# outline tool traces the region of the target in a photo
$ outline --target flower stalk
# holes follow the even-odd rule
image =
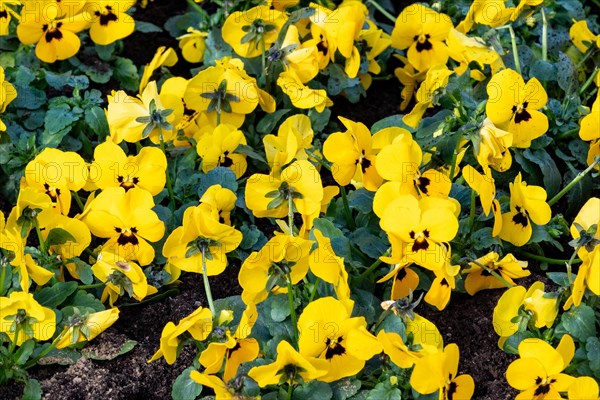
[[[581,172],[576,176],[573,179],[570,183],[551,199],[548,203],[549,206],[553,206],[557,202],[566,194],[580,181],[600,163],[600,156],[596,156],[594,160],[585,170]]]
[[[216,312],[213,300],[212,293],[210,285],[207,274],[206,255],[206,245],[201,246],[202,260],[202,268],[203,282],[207,299],[208,305],[213,317],[216,316]]]

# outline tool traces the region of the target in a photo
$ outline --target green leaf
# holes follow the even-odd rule
[[[79,119],[72,113],[70,107],[65,104],[59,108],[55,108],[49,109],[46,115],[45,120],[44,126],[46,134],[56,134],[68,127],[74,122]]]
[[[326,237],[332,239],[338,237],[342,237],[344,236],[341,230],[336,227],[333,222],[328,219],[324,218],[316,218],[313,223],[313,227],[311,230],[311,235],[310,240],[316,240],[312,231],[314,230],[318,230]]]
[[[39,360],[38,360],[37,364],[42,365],[49,365],[53,364],[62,365],[73,365],[81,358],[81,354],[77,351],[72,349],[53,349],[46,355]]]
[[[27,361],[35,348],[35,340],[31,339],[24,342],[19,348],[15,354],[15,363],[18,365],[24,365]]]
[[[76,291],[78,286],[77,282],[70,281],[72,282],[58,282],[50,287],[46,287],[39,291],[34,294],[34,298],[43,306],[50,308],[55,308],[59,305],[63,303],[70,295]]]
[[[556,81],[556,74],[557,72],[555,67],[551,64],[546,61],[541,60],[537,60],[530,68],[530,77],[534,77],[541,81]]]
[[[41,399],[42,394],[42,390],[39,381],[35,379],[29,378],[26,382],[23,392],[22,400],[37,400]]]
[[[101,301],[92,294],[84,290],[78,290],[69,302],[72,306],[79,307],[79,308],[84,307],[92,310],[96,312],[105,310],[105,307]]]
[[[587,353],[587,357],[590,363],[589,364],[590,368],[594,371],[596,375],[600,375],[600,340],[596,337],[589,337],[586,342],[585,349]]]
[[[248,225],[245,221],[241,228],[243,236],[242,242],[240,244],[240,248],[247,250],[254,249],[252,250],[257,250],[257,245],[260,241],[263,245],[266,241],[266,238],[262,232],[254,225]]]
[[[137,91],[139,84],[139,76],[137,68],[133,62],[130,59],[122,57],[117,57],[114,66],[114,76],[116,80],[120,83],[123,89],[133,91]]]
[[[45,92],[39,89],[29,86],[23,86],[15,84],[14,83],[14,87],[18,94],[16,99],[11,102],[11,107],[16,108],[21,108],[29,110],[36,110],[42,107],[46,103],[47,99]]]
[[[406,129],[412,133],[413,129],[405,124],[402,120],[405,114],[394,114],[396,115],[389,116],[378,121],[373,124],[371,128],[371,133],[374,134],[379,131],[386,128],[393,127],[398,127]]]
[[[193,367],[188,367],[177,377],[174,383],[172,388],[171,395],[173,400],[191,400],[195,399],[199,396],[202,391],[202,385],[196,382],[190,378],[190,373],[196,369]]]
[[[206,191],[209,187],[217,184],[221,184],[221,187],[229,189],[235,193],[237,192],[238,186],[235,174],[231,169],[224,167],[218,167],[211,170],[207,173],[202,175],[199,182],[198,187],[198,196],[201,197]]]
[[[85,111],[85,121],[88,126],[91,130],[94,133],[101,139],[107,136],[109,132],[108,124],[104,110],[101,107],[95,106]]]
[[[595,317],[594,310],[590,307],[582,303],[579,307],[573,307],[568,311],[562,314],[561,318],[561,322],[556,331],[567,333],[579,341],[584,342],[590,337],[592,337],[596,335]],[[562,330],[558,328],[562,326]]]
[[[557,81],[559,86],[563,90],[568,94],[573,93],[579,86],[579,82],[577,76],[577,69],[569,57],[563,52],[559,52],[558,57],[558,62],[555,64],[557,72]]]
[[[256,127],[257,132],[263,135],[267,134],[272,133],[282,117],[291,111],[290,109],[281,109],[266,115],[261,119]]]
[[[294,391],[293,396],[294,400],[312,400],[316,399],[321,400],[328,400],[333,397],[333,393],[331,387],[326,383],[318,381],[312,381],[297,387]]]
[[[359,390],[361,386],[361,381],[357,379],[353,378],[345,378],[334,382],[330,385],[333,391],[333,400],[345,400],[355,395]]]
[[[107,361],[112,360],[131,351],[137,345],[137,341],[131,340],[126,340],[120,347],[116,354],[115,353],[107,354],[102,354],[95,352],[93,348],[92,349],[88,348],[82,350],[82,354],[86,357],[93,360],[103,361]]]
[[[503,351],[509,354],[518,354],[518,346],[522,340],[534,337],[532,333],[528,331],[518,332],[510,336],[505,342],[503,347]]]
[[[375,387],[370,393],[367,400],[401,400],[401,391],[390,383],[388,379],[386,381],[378,383]]]
[[[272,320],[276,322],[281,322],[285,321],[290,314],[290,312],[287,295],[278,295],[272,297],[271,304],[271,311],[270,315]]]
[[[63,87],[68,86],[73,88],[77,87],[80,89],[87,89],[89,86],[89,78],[83,75],[79,75],[73,76],[71,70],[61,74],[57,74],[50,71],[45,70],[45,79],[49,86],[57,90],[61,90]]]
[[[319,133],[323,131],[329,122],[331,115],[331,110],[328,108],[326,108],[320,113],[313,108],[308,111],[309,118],[311,121],[311,125],[315,133]]]
[[[382,238],[371,233],[365,227],[361,227],[350,234],[349,239],[354,244],[365,254],[371,258],[376,259],[386,252],[390,245],[389,241],[385,238]]]
[[[47,246],[62,245],[70,241],[74,243],[77,241],[69,232],[64,229],[58,227],[50,230],[46,242]]]
[[[372,210],[374,195],[374,193],[362,188],[349,192],[348,197],[348,201],[349,207],[354,208],[365,214],[371,212]]]
[[[549,279],[558,285],[562,287],[569,287],[570,285],[568,279],[568,274],[565,272],[547,272],[546,274]]]
[[[163,30],[159,27],[158,26],[148,22],[136,20],[135,23],[135,27],[136,31],[143,33],[145,33],[162,32]]]

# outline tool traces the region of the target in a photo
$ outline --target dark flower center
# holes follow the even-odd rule
[[[419,52],[430,50],[433,48],[432,44],[429,40],[431,36],[428,34],[424,34],[426,35],[420,34],[422,35],[415,35],[413,39],[416,43],[416,50]]]

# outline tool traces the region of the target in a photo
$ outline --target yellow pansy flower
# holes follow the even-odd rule
[[[322,297],[308,304],[298,319],[298,327],[301,334],[299,340],[299,348],[300,354],[306,357],[316,357],[327,361],[327,373],[316,379],[326,382],[332,382],[341,378],[354,375],[364,368],[365,362],[381,351],[381,345],[377,340],[366,328],[366,322],[364,317],[350,317],[351,313],[346,308],[343,303],[331,297]]]
[[[591,32],[585,19],[580,21],[574,21],[574,22],[569,31],[570,37],[573,43],[577,48],[580,52],[585,53],[589,47],[589,43],[594,44],[600,48],[600,35],[596,35]]]
[[[449,70],[446,66],[442,64],[432,66],[428,69],[424,80],[420,85],[416,93],[417,105],[416,103],[413,109],[410,113],[405,115],[402,119],[405,124],[415,129],[417,128],[424,114],[428,108],[432,107],[435,102],[440,90],[447,86],[449,78],[454,72]]]
[[[154,196],[161,192],[165,185],[167,161],[163,152],[158,148],[147,146],[142,148],[137,156],[127,156],[121,147],[111,141],[107,141],[98,145],[94,150],[94,161],[91,168],[91,179],[100,190],[109,187],[121,187],[127,190],[135,187],[146,190]]]
[[[143,93],[147,85],[150,81],[153,74],[155,70],[163,66],[171,67],[177,63],[178,59],[176,52],[171,47],[160,46],[157,50],[150,63],[145,66],[143,74],[140,80],[140,84],[138,89],[138,93],[141,94]]]
[[[169,235],[163,247],[163,255],[167,258],[169,263],[181,270],[197,273],[204,273],[202,262],[203,257],[206,264],[206,275],[211,276],[218,275],[223,272],[227,264],[227,258],[226,254],[236,249],[242,241],[242,233],[233,227],[219,222],[218,211],[209,204],[203,203],[197,206],[187,208],[184,213],[183,220],[183,225],[177,228]]]
[[[323,89],[313,89],[303,84],[297,74],[291,69],[280,74],[277,80],[277,84],[290,99],[293,105],[300,109],[311,109],[313,108],[320,113],[327,107],[331,107],[333,103],[329,98],[326,91]]]
[[[587,141],[597,141],[600,137],[600,118],[597,116],[600,115],[600,96],[597,96],[592,106],[590,113],[581,119],[580,124],[579,136],[582,140]]]
[[[309,158],[305,150],[311,146],[314,134],[309,116],[298,114],[287,118],[280,126],[276,135],[270,134],[266,135],[263,139],[266,157],[273,176],[279,177],[282,168],[290,163],[295,159],[300,160],[305,160]]]
[[[164,224],[152,209],[155,205],[152,195],[145,190],[134,188],[127,191],[121,187],[110,187],[103,190],[91,203],[88,211],[82,219],[88,226],[90,230],[95,236],[109,239],[103,246],[104,250],[115,253],[118,257],[128,261],[135,260],[144,266],[149,264],[153,261],[155,253],[153,248],[147,241],[154,242],[158,241],[163,237],[165,229]]]
[[[324,360],[313,357],[305,357],[297,351],[286,341],[282,339],[277,346],[276,352],[277,356],[276,360],[272,363],[252,368],[247,374],[253,379],[262,387],[270,385],[276,385],[284,383],[293,384],[301,382],[309,382],[319,378],[327,373],[328,363]]]
[[[394,55],[405,64],[403,67],[396,68],[393,72],[403,86],[401,93],[402,103],[401,101],[400,110],[404,111],[409,104],[417,90],[420,82],[424,80],[426,75],[426,71],[416,71],[406,58],[401,56]]]
[[[450,249],[448,246],[447,259],[444,267],[438,270],[434,270],[435,277],[424,298],[425,302],[434,306],[441,311],[446,307],[450,300],[452,290],[456,288],[456,281],[455,277],[459,271],[460,266],[452,266],[450,263]]]
[[[177,325],[172,322],[168,322],[163,329],[161,334],[159,350],[148,361],[149,363],[163,357],[167,363],[171,365],[175,363],[178,353],[180,341],[179,337],[187,332],[197,341],[204,341],[212,331],[213,327],[213,316],[208,308],[198,307],[194,312],[180,320]]]
[[[90,341],[114,324],[117,320],[120,312],[118,308],[112,308],[107,310],[91,313],[83,316],[76,314],[67,320],[63,331],[60,335],[60,339],[56,345],[56,349],[62,349],[70,346],[76,343]]]
[[[205,367],[204,373],[213,374],[219,372],[224,364],[223,379],[227,381],[234,378],[240,365],[245,362],[253,361],[259,355],[259,344],[256,339],[248,337],[258,317],[258,313],[254,304],[249,304],[243,314],[236,330],[233,335],[222,327],[218,327],[214,329],[211,335],[214,339],[201,354],[199,358],[200,364]]]
[[[203,135],[198,140],[196,148],[198,154],[202,159],[202,172],[207,172],[218,167],[225,167],[231,169],[235,174],[238,179],[243,175],[247,167],[246,156],[235,152],[238,146],[248,144],[243,132],[237,129],[234,125],[220,124],[214,130]]]
[[[530,185],[528,186],[526,182],[522,181],[521,173],[519,173],[513,182],[509,184],[511,197],[510,198],[510,211],[502,214],[502,229],[500,232],[500,238],[511,243],[516,246],[522,246],[528,242],[532,234],[532,229],[531,222],[540,225],[545,225],[550,221],[552,213],[550,207],[546,201],[546,192],[543,187]]]
[[[162,140],[166,142],[173,140],[177,132],[175,128],[183,116],[183,105],[180,98],[174,95],[165,93],[159,94],[156,82],[152,80],[138,97],[131,97],[121,90],[112,92],[108,97],[107,118],[111,134],[110,139],[118,144],[124,141],[134,143],[149,137],[153,143],[158,144]]]
[[[221,187],[222,186],[217,184],[209,187],[200,199],[200,203],[204,203],[210,205],[213,209],[217,210],[219,222],[231,225],[230,215],[232,210],[234,209],[237,198],[236,194],[229,189]]]
[[[485,65],[490,65],[494,74],[499,68],[504,67],[501,57],[493,48],[487,46],[481,37],[469,37],[455,29],[451,29],[446,41],[448,48],[450,57],[460,64],[454,70],[458,75],[462,75],[467,69],[472,61],[477,63],[482,70]],[[479,70],[471,69],[471,77],[476,80],[481,81],[485,79],[485,75]]]
[[[183,57],[188,63],[199,63],[203,62],[206,45],[205,41],[209,34],[188,26],[187,33],[177,38],[179,41],[179,48],[181,49]]]
[[[267,5],[260,5],[244,11],[237,11],[230,14],[223,25],[222,32],[223,40],[232,47],[237,55],[246,58],[251,58],[259,56],[275,42],[283,26],[287,19],[286,15],[280,11],[272,8]]]
[[[494,178],[491,176],[491,172],[483,175],[469,165],[463,166],[462,173],[467,183],[480,197],[483,213],[487,216],[489,213],[496,195],[496,191]]]
[[[460,22],[456,29],[465,34],[470,31],[474,24],[479,24],[489,26],[495,28],[506,24],[514,12],[514,7],[507,8],[505,4],[505,0],[474,0],[471,5],[467,14],[464,20]]]
[[[575,378],[561,372],[570,364],[575,352],[575,345],[571,336],[565,334],[556,348],[541,339],[535,338],[524,339],[518,346],[518,350],[520,358],[512,362],[508,367],[506,373],[506,378],[510,386],[522,391],[516,398],[520,400],[531,399],[542,400],[561,399],[559,392],[567,392],[569,388],[574,382]]]
[[[526,6],[533,7],[539,5],[543,3],[543,0],[520,0],[519,3],[514,10],[510,18],[511,21],[514,21],[519,17]]]
[[[370,131],[364,124],[355,122],[345,118],[338,117],[347,130],[344,132],[336,132],[329,135],[323,145],[323,154],[332,164],[332,175],[338,184],[345,186],[351,183],[358,188],[363,187],[370,191],[376,191],[379,186],[383,183],[383,179],[378,173],[375,167],[376,150],[372,148],[372,137]]]
[[[135,22],[133,18],[126,13],[135,3],[115,0],[94,0],[92,1],[87,1],[83,12],[90,24],[89,35],[93,42],[100,45],[107,45],[124,38],[133,33],[135,29]]]
[[[9,29],[12,16],[19,18],[19,14],[11,7],[8,5],[14,6],[18,6],[22,4],[20,0],[5,0],[0,3],[0,36],[7,36],[9,33]],[[0,122],[0,128],[1,126],[1,120]]]
[[[447,45],[444,42],[447,38],[450,31],[453,27],[452,21],[448,15],[437,12],[420,4],[413,4],[403,9],[397,19],[392,34],[392,47],[402,50],[407,49],[407,57],[409,62],[417,71],[424,71],[435,65],[445,65],[449,57]]]
[[[416,391],[422,394],[430,394],[439,390],[439,398],[444,400],[459,399],[469,400],[473,395],[474,391],[474,380],[469,374],[457,375],[459,360],[459,349],[456,344],[452,343],[444,348],[443,352],[439,352],[425,356],[416,360],[414,368],[410,378],[410,384]]]
[[[5,112],[6,108],[17,96],[17,92],[13,85],[9,82],[5,80],[5,74],[4,69],[0,66],[0,113]],[[0,132],[6,131],[6,127],[4,123],[0,119]]]
[[[512,254],[508,254],[500,260],[500,256],[495,252],[491,252],[479,258],[473,262],[469,263],[469,268],[461,272],[468,275],[465,280],[465,289],[471,296],[481,290],[488,289],[504,288],[504,283],[499,280],[488,272],[488,269],[497,272],[501,276],[509,283],[514,284],[513,279],[529,276],[531,273],[527,268],[527,261],[518,261]],[[486,266],[485,270],[481,265]]]
[[[548,129],[548,117],[538,110],[546,105],[548,98],[545,90],[539,81],[535,78],[530,79],[526,84],[520,74],[510,69],[506,69],[493,76],[487,86],[487,92],[489,97],[486,107],[487,115],[494,125],[513,134],[513,147],[526,148],[530,146],[531,141],[543,135]]]
[[[123,296],[126,293],[133,298],[140,301],[153,291],[148,284],[146,277],[141,267],[132,261],[127,260],[119,254],[109,251],[102,251],[99,255],[96,262],[92,267],[92,272],[97,279],[106,284],[101,300],[105,301],[108,297],[111,308],[119,296]]]
[[[287,287],[288,280],[293,286],[306,276],[309,266],[309,254],[313,242],[305,239],[284,234],[275,234],[259,251],[251,253],[242,264],[238,277],[239,283],[243,290],[242,299],[247,304],[257,304],[265,299],[272,290],[278,287]]]
[[[392,256],[384,260],[384,262],[405,264],[411,262],[431,270],[439,270],[445,266],[449,248],[444,244],[450,242],[456,235],[458,231],[458,222],[455,212],[455,206],[450,200],[434,197],[426,197],[419,200],[410,195],[400,195],[386,207],[380,222],[382,229],[386,231],[392,247]]]
[[[36,301],[31,293],[13,291],[8,297],[0,297],[0,303],[2,306],[0,309],[0,331],[6,334],[10,340],[14,342],[17,346],[21,346],[25,341],[32,338],[39,341],[44,341],[50,339],[54,334],[56,327],[56,316],[53,310],[42,306]]]
[[[599,388],[598,384],[594,378],[587,376],[582,376],[576,378],[571,385],[568,390],[568,399],[571,400],[589,399],[594,400],[599,400]]]
[[[280,48],[274,46],[269,52],[268,59],[270,63],[280,62],[285,70],[292,69],[299,78],[302,83],[306,83],[312,80],[319,72],[319,65],[317,59],[317,46],[311,46],[301,47],[298,29],[295,25],[290,25],[282,42]]]
[[[481,140],[479,144],[479,149],[476,155],[477,160],[484,170],[486,175],[491,175],[490,167],[499,172],[503,172],[509,169],[512,164],[512,157],[508,147],[512,147],[513,139],[513,134],[495,126],[489,118],[486,117],[479,132]]]
[[[218,376],[201,373],[198,371],[192,371],[190,374],[190,378],[196,382],[202,385],[210,388],[214,391],[216,395],[215,399],[222,400],[239,400],[244,395],[236,393],[242,389],[234,381],[226,383],[221,379]]]
[[[71,152],[64,152],[58,149],[46,148],[31,161],[27,165],[25,169],[25,179],[26,185],[41,193],[47,194],[52,200],[57,211],[65,215],[69,213],[71,201],[71,191],[77,191],[81,189],[85,186],[88,176],[88,169],[83,159],[77,153]]]
[[[268,217],[281,218],[288,215],[290,204],[298,212],[304,215],[310,215],[320,210],[323,196],[323,188],[319,172],[308,160],[297,160],[284,169],[281,173],[280,178],[262,174],[254,174],[248,179],[245,192],[246,205],[256,217]]]

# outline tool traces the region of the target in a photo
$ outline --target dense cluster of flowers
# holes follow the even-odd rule
[[[183,318],[165,324],[153,361],[175,362],[183,346],[193,342],[198,350],[193,370],[185,370],[183,378],[191,388],[210,387],[219,399],[294,397],[294,391],[311,391],[328,400],[337,381],[353,387],[347,398],[392,399],[433,395],[445,400],[472,398],[477,387],[471,375],[459,373],[459,347],[453,343],[445,344],[436,326],[415,311],[421,300],[440,311],[446,309],[455,290],[473,295],[482,290],[506,288],[492,314],[500,349],[520,355],[505,371],[508,384],[521,391],[517,399],[597,399],[599,373],[596,330],[600,290],[600,199],[591,195],[599,182],[584,182],[600,169],[600,77],[597,66],[579,89],[549,87],[558,67],[549,62],[547,36],[541,37],[540,60],[524,74],[514,29],[548,20],[541,0],[523,0],[509,7],[502,1],[475,1],[464,12],[439,4],[406,6],[396,18],[375,1],[305,2],[268,0],[223,6],[213,19],[193,1],[191,13],[202,21],[176,34],[183,59],[201,66],[188,78],[166,72],[179,61],[175,49],[160,47],[132,89],[111,90],[100,113],[85,113],[84,123],[103,122],[102,134],[77,148],[45,145],[43,132],[17,175],[18,195],[13,209],[0,219],[0,371],[0,383],[12,377],[11,368],[24,371],[52,351],[80,347],[117,321],[120,303],[139,302],[177,284],[183,273],[202,274],[207,302]],[[101,49],[134,33],[133,2],[109,1],[10,0],[0,3],[0,35],[17,37],[22,52],[34,46],[38,59],[48,64],[73,57],[89,37]],[[368,126],[348,116],[329,119],[335,95],[357,100],[379,79],[395,78],[401,83],[401,113]],[[568,54],[560,61],[572,66],[577,86],[587,59],[597,55],[600,40],[582,19],[571,24]],[[573,248],[564,273],[553,272],[551,284],[537,281],[526,288],[515,282],[532,274],[531,261],[554,262],[542,253],[552,245],[563,252],[566,241]],[[241,295],[229,303],[213,301],[209,278],[216,279],[232,264],[238,265]],[[8,112],[19,93],[6,77],[18,75],[14,64],[0,70],[0,113]],[[553,205],[577,185],[579,196],[571,226]],[[552,143],[573,179],[545,176],[559,171],[555,160],[543,149]],[[3,141],[19,141],[14,115],[0,124]],[[378,77],[391,63],[401,64],[387,77]],[[388,16],[394,25],[383,24],[374,17]],[[513,48],[506,55],[503,46],[510,40]],[[499,31],[512,34],[502,42]],[[576,127],[565,133],[560,126]]]

